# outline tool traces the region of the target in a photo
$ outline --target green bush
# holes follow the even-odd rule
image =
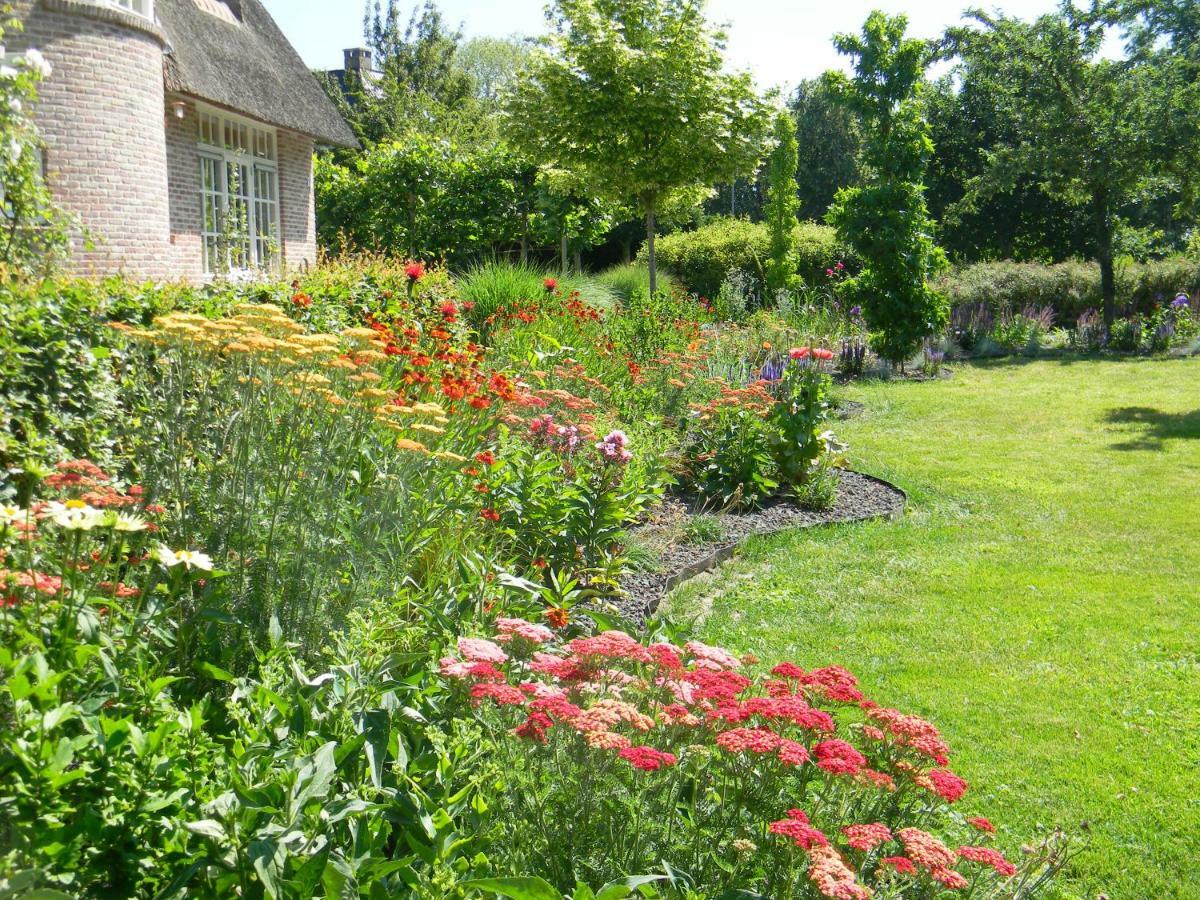
[[[491,261],[472,267],[458,279],[459,291],[464,302],[473,305],[467,318],[481,334],[487,334],[488,320],[500,310],[527,301],[537,300],[546,289],[546,280],[552,277],[550,269],[534,264]]]
[[[996,313],[1004,309],[1022,309],[1029,306],[1054,308],[1058,325],[1071,328],[1087,310],[1101,308],[1103,301],[1098,265],[1090,262],[1074,261],[1051,265],[1000,261],[974,264],[957,268],[940,280],[939,287],[946,292],[955,308],[983,304]],[[1129,263],[1118,269],[1118,308],[1127,312],[1150,313],[1156,305],[1169,303],[1181,290],[1195,295],[1200,288],[1200,262],[1183,257],[1141,264]]]
[[[766,225],[725,217],[715,219],[691,232],[679,232],[661,237],[658,242],[659,262],[691,292],[710,298],[716,296],[729,271],[739,268],[751,274],[761,287],[765,277],[765,266],[770,250],[770,238]],[[796,253],[798,273],[809,284],[817,284],[838,261],[849,261],[849,252],[839,242],[833,228],[806,221],[796,226]],[[644,252],[638,260],[644,260]]]
[[[595,283],[605,288],[621,301],[627,303],[636,291],[640,291],[644,294],[649,294],[649,270],[645,263],[635,263],[614,266],[597,274],[593,279]],[[659,272],[659,283],[662,288],[672,293],[680,287],[662,272]]]

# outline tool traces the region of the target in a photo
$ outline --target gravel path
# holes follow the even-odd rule
[[[634,535],[657,552],[662,560],[654,571],[628,573],[621,578],[620,585],[623,596],[613,602],[622,614],[640,624],[646,623],[670,590],[729,559],[747,537],[776,533],[784,530],[900,516],[908,501],[903,491],[881,480],[847,470],[841,475],[835,506],[828,511],[808,511],[785,499],[774,500],[757,510],[744,513],[724,513],[713,516],[721,525],[721,540],[715,543],[699,544],[684,543],[681,537],[688,518],[695,515],[681,499],[669,498],[660,505],[647,523],[634,530]]]

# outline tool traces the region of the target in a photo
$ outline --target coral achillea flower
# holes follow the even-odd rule
[[[828,839],[820,830],[812,827],[807,814],[800,810],[795,809],[788,811],[788,818],[771,823],[768,829],[770,833],[792,839],[796,845],[807,851],[828,845]]]
[[[701,719],[689,711],[687,707],[680,704],[672,704],[663,708],[662,713],[664,719],[671,724],[681,725],[687,727],[695,727],[701,724]]]
[[[778,735],[766,729],[739,728],[723,732],[717,736],[715,741],[718,746],[731,753],[737,753],[748,752],[758,754],[772,753],[779,748],[781,739]]]
[[[487,682],[476,684],[472,687],[470,693],[473,700],[479,702],[486,698],[492,700],[498,705],[522,705],[526,702],[524,693],[511,685]]]
[[[507,662],[508,656],[498,644],[484,639],[460,637],[457,642],[458,651],[465,659],[474,662],[485,662],[499,665]]]
[[[896,872],[903,875],[914,875],[917,871],[916,865],[908,858],[901,856],[894,856],[881,859],[879,864],[881,869],[890,868]]]
[[[894,778],[888,774],[870,769],[864,769],[853,777],[861,783],[876,788],[891,792],[896,790],[896,784]]]
[[[419,281],[426,275],[426,269],[424,264],[420,262],[414,262],[405,266],[404,272],[410,281],[415,282]]]
[[[934,725],[918,717],[904,714],[894,709],[875,708],[867,711],[867,717],[879,723],[903,745],[910,747],[920,753],[931,758],[941,766],[947,765],[949,761],[949,748]]]
[[[989,834],[995,834],[996,828],[990,820],[984,817],[971,817],[966,820],[968,824],[977,830]]]
[[[514,729],[513,733],[518,737],[525,738],[541,744],[547,743],[545,732],[554,725],[553,720],[544,713],[535,711],[530,713],[524,723]]]
[[[519,618],[502,618],[497,620],[497,627],[500,634],[496,640],[503,642],[510,642],[515,638],[519,638],[539,646],[553,637],[553,632],[544,626],[538,625]]]
[[[866,767],[867,760],[860,752],[847,742],[837,739],[831,739],[814,745],[812,749],[818,767],[831,774],[840,775],[856,775]]]
[[[1010,862],[998,851],[991,847],[960,847],[957,852],[959,857],[993,869],[998,874],[1007,878],[1015,876],[1018,868]]]
[[[532,710],[547,713],[559,721],[571,722],[584,713],[581,708],[567,700],[565,696],[545,696],[536,698],[528,704]]]
[[[808,877],[822,895],[833,900],[866,900],[873,896],[873,892],[865,886],[858,883],[854,871],[847,866],[836,850],[828,846],[819,846],[811,849]]]
[[[621,751],[632,747],[632,742],[627,736],[612,732],[602,731],[600,732],[589,732],[584,735],[585,741],[590,748],[613,751]]]
[[[630,703],[611,699],[602,699],[572,719],[572,723],[576,729],[582,732],[611,730],[612,727],[623,722],[640,731],[651,731],[655,724],[653,719],[642,713]]]
[[[969,881],[960,873],[954,869],[946,867],[941,867],[930,870],[930,877],[941,884],[945,887],[952,890],[966,890],[970,885]]]
[[[948,803],[953,804],[962,798],[968,790],[968,784],[965,780],[949,771],[940,769],[933,769],[916,780],[919,785],[935,793]]]
[[[904,848],[905,854],[912,861],[930,871],[951,869],[957,860],[956,855],[943,844],[931,835],[919,829],[910,827],[899,830],[897,834]]]
[[[735,656],[722,648],[710,646],[698,641],[690,641],[684,647],[694,658],[698,667],[716,670],[716,671],[737,669],[741,667],[741,661]]]
[[[872,824],[856,824],[841,828],[843,834],[847,839],[847,844],[851,849],[864,852],[870,851],[883,844],[892,840],[892,834],[889,828],[880,822]]]
[[[662,768],[676,765],[678,760],[674,754],[663,752],[649,746],[633,746],[619,751],[619,757],[627,761],[636,769],[649,772],[657,771]]]

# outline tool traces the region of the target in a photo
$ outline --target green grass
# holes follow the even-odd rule
[[[947,383],[866,383],[847,392],[868,405],[865,417],[838,427],[853,446],[856,468],[893,480],[911,493],[910,512],[904,521],[786,534],[750,542],[742,556],[713,579],[689,584],[671,600],[668,613],[681,622],[702,617],[702,637],[771,659],[788,657],[804,664],[838,662],[859,673],[869,697],[938,722],[955,749],[954,768],[974,785],[962,808],[1004,824],[1002,840],[1014,849],[1025,836],[1055,825],[1089,835],[1087,847],[1062,878],[1063,894],[1074,897],[1153,898],[1200,896],[1200,677],[1200,360],[1140,361],[1004,361],[961,367]]]

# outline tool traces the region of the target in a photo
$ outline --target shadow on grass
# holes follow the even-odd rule
[[[1129,440],[1113,444],[1112,449],[1129,451],[1162,450],[1167,440],[1178,439],[1200,439],[1200,409],[1184,413],[1169,413],[1147,407],[1124,407],[1109,411],[1106,420],[1108,424],[1135,427],[1140,431]]]

